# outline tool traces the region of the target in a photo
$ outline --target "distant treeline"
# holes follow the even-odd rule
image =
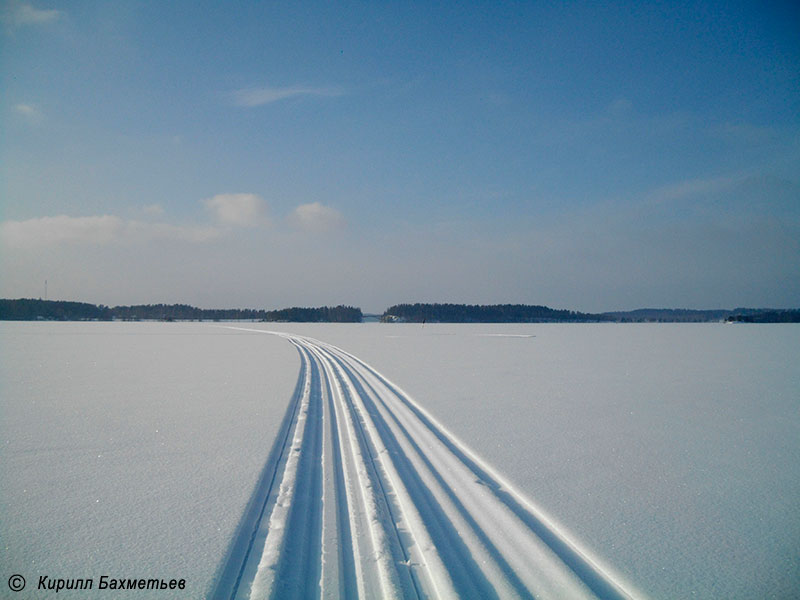
[[[440,304],[400,304],[392,306],[386,310],[381,320],[385,322],[399,321],[404,322],[479,323],[525,323],[548,322],[593,322],[611,320],[600,315],[589,314],[566,310],[553,309],[545,306],[513,304],[489,305]]]
[[[537,305],[510,305],[418,304],[398,304],[387,309],[381,318],[383,322],[501,323],[572,322],[633,322],[690,323],[731,321],[760,323],[773,322],[800,322],[800,310],[786,310],[747,308],[704,310],[680,309],[643,309],[595,314],[555,309]]]
[[[86,303],[27,299],[0,300],[0,320],[160,320],[244,320],[310,322],[361,322],[363,313],[360,308],[345,306],[310,308],[289,308],[277,310],[235,309],[202,309],[182,304],[160,304],[111,307]]]
[[[276,310],[250,309],[203,309],[181,304],[169,305],[157,304],[153,305],[120,306],[111,309],[113,318],[126,320],[147,319],[170,320],[248,320],[271,321],[310,322],[360,322],[362,318],[361,309],[347,306],[308,308],[295,307]]]
[[[712,322],[723,321],[737,311],[723,310],[702,310],[680,309],[653,309],[647,308],[629,311],[607,312],[602,314],[611,320],[617,322]],[[736,309],[744,314],[751,309]]]
[[[721,309],[711,310],[667,309],[641,309],[624,312],[608,312],[602,314],[617,322],[685,322],[689,323],[730,321],[728,322],[797,322],[799,310],[788,310],[740,307],[732,310]]]
[[[726,320],[730,322],[761,323],[800,323],[800,309],[794,309],[790,310],[769,310],[748,314],[739,314],[730,316]]]
[[[800,322],[800,309],[771,309],[739,308],[732,310],[644,309],[596,314],[556,309],[538,305],[506,304],[496,305],[436,304],[396,304],[387,309],[381,317],[382,322],[503,323],[583,322],[721,322],[779,323]],[[78,302],[28,299],[0,299],[0,320],[54,320],[69,321],[92,320],[231,320],[309,322],[361,322],[364,317],[360,308],[345,306],[306,308],[295,307],[276,310],[252,309],[202,309],[183,304],[158,304],[111,307]]]
[[[65,301],[51,301],[28,299],[9,300],[0,298],[0,320],[18,320],[22,321],[42,319],[51,320],[108,320],[112,318],[108,307],[101,305],[95,305],[86,303]]]

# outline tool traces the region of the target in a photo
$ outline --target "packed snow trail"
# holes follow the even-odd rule
[[[307,337],[231,326],[235,329],[280,335],[297,347],[301,360],[300,378],[281,430],[218,578],[212,597],[227,600],[262,600],[274,598],[373,598],[390,599],[427,598],[624,599],[633,597],[612,575],[537,508],[398,387],[356,357],[334,346]]]

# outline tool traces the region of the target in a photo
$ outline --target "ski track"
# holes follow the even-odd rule
[[[216,600],[407,598],[629,599],[634,597],[614,574],[591,555],[398,387],[358,358],[334,346],[306,337],[251,328],[227,328],[282,336],[296,347],[302,361],[298,382],[278,436],[210,594]]]

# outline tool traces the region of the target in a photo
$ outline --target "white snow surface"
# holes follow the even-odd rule
[[[344,486],[362,506],[349,520],[354,547],[380,547],[369,485],[355,484],[365,475],[351,429],[361,427],[346,411],[366,413],[364,401],[376,406],[361,435],[376,446],[392,442],[428,484],[438,507],[454,500],[436,489],[439,482],[466,495],[472,493],[462,468],[404,406],[411,401],[533,507],[561,537],[575,543],[601,578],[618,583],[635,598],[793,598],[800,576],[800,325],[647,324],[503,325],[108,323],[1,323],[0,330],[0,537],[3,551],[0,586],[14,573],[24,574],[31,588],[39,574],[60,577],[134,577],[186,578],[186,592],[157,592],[159,598],[201,597],[214,589],[271,450],[293,399],[298,399],[298,424],[284,447],[307,447],[318,436],[324,458],[337,438],[342,446]],[[298,374],[314,364],[331,383],[324,397],[343,400],[328,414],[338,415],[339,438],[319,425],[298,393]],[[494,542],[499,558],[515,565],[504,540],[493,541],[481,518],[500,515],[490,494],[480,492],[463,505],[489,507],[464,516],[479,525],[474,538],[463,534],[468,549]],[[428,516],[402,499],[423,489],[400,485],[382,501],[407,506],[397,533],[402,541]],[[262,519],[260,545],[272,550],[251,559],[263,578],[279,563],[280,540],[268,542],[269,514]],[[423,534],[411,547],[408,563],[429,561],[427,578],[446,577]],[[311,468],[289,463],[279,484],[288,503],[295,479],[311,474]],[[376,462],[381,486],[400,481],[383,451]],[[336,486],[322,476],[321,520],[332,510]],[[321,549],[335,557],[335,532],[323,527]],[[355,394],[358,380],[375,388],[366,399]],[[395,576],[378,569],[373,577],[386,588]],[[60,592],[59,597],[105,597],[108,593]],[[415,446],[430,448],[430,461],[415,455]],[[293,339],[242,329],[284,331]],[[384,419],[393,435],[376,431]],[[123,596],[142,598],[148,593],[133,590]],[[526,581],[525,564],[512,568]],[[321,581],[332,576],[323,561]],[[300,335],[332,345],[303,342]],[[486,575],[503,578],[503,567]],[[272,523],[286,523],[276,510]]]
[[[28,580],[23,597],[110,598],[202,598],[208,591],[256,483],[295,386],[300,362],[296,350],[279,337],[248,335],[199,323],[7,323],[0,323],[0,451],[0,597],[6,598],[8,577],[17,572]],[[101,574],[113,577],[186,579],[185,591],[98,591]],[[39,575],[55,578],[94,578],[94,591],[35,592]]]

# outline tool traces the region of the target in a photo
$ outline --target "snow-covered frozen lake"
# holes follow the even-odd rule
[[[599,565],[598,572],[637,598],[796,598],[800,570],[800,325],[651,324],[499,325],[108,323],[1,323],[0,328],[0,492],[1,586],[16,572],[34,589],[39,576],[70,578],[109,577],[186,579],[186,590],[149,592],[160,598],[202,597],[213,592],[241,530],[237,530],[298,387],[302,364],[329,381],[326,394],[335,396],[339,364],[375,387],[376,406],[389,396],[378,391],[380,373],[516,490],[563,536]],[[490,553],[512,577],[509,590],[522,590],[528,580],[501,539]],[[312,338],[342,349],[367,365],[314,344],[296,346],[288,339],[251,330],[262,329]],[[469,494],[469,488],[441,470],[441,484]],[[464,502],[467,521],[478,520],[480,498]],[[59,597],[110,597],[107,592],[62,592]],[[478,521],[475,548],[491,541]],[[417,417],[411,413],[396,422],[411,431]],[[413,435],[408,443],[423,448],[424,436]],[[368,573],[357,578],[362,591],[371,579]],[[351,518],[353,540],[363,524]],[[32,592],[29,597],[55,597],[55,592]],[[398,439],[394,454],[412,447]],[[394,435],[375,434],[375,440],[395,441]],[[128,590],[129,597],[148,597],[148,592]],[[442,506],[442,514],[454,518],[455,511]],[[423,576],[414,585],[428,590]]]

